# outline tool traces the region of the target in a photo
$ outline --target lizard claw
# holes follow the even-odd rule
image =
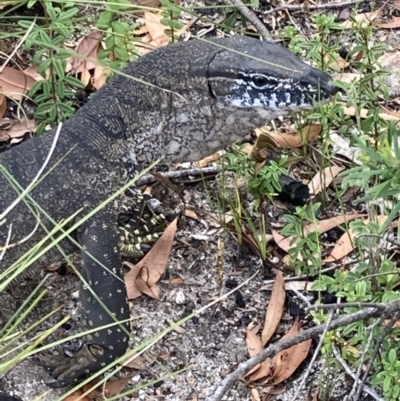
[[[108,350],[97,344],[88,344],[83,346],[83,348],[72,357],[62,356],[48,356],[40,358],[40,362],[46,369],[51,370],[51,375],[54,380],[45,381],[45,384],[52,388],[60,388],[77,382],[84,377],[99,370],[105,366],[106,366],[105,360],[107,359],[111,360],[110,350]]]

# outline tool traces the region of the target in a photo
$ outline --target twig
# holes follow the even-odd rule
[[[265,41],[272,41],[272,39],[269,32],[265,26],[253,12],[240,0],[223,0],[224,3],[228,5],[232,5],[236,6],[239,11],[258,31]]]
[[[343,359],[340,354],[338,350],[334,345],[332,349],[336,358],[342,366],[348,375],[352,377],[355,381],[360,381],[357,377],[355,373],[354,373]],[[367,386],[363,386],[363,391],[368,394],[376,400],[379,401],[386,401],[378,395],[375,391]]]
[[[312,306],[309,300],[299,291],[289,282],[288,283],[285,289],[292,291],[306,304],[308,308],[312,307]]]
[[[386,305],[382,303],[378,303],[356,302],[350,302],[348,303],[339,303],[329,304],[313,305],[309,307],[308,307],[306,311],[308,311],[315,310],[313,311],[328,309],[328,310],[333,309],[355,308],[374,308],[382,310],[386,310]]]
[[[182,177],[195,176],[200,176],[208,174],[217,174],[221,169],[217,166],[209,166],[211,167],[197,168],[177,170],[160,173],[163,177],[170,179],[181,179]],[[142,176],[135,184],[135,186],[148,185],[157,182],[157,180],[152,173]]]
[[[206,401],[220,401],[225,394],[231,389],[235,382],[241,379],[253,368],[267,359],[272,357],[281,351],[312,338],[314,338],[320,335],[326,330],[327,324],[323,324],[306,330],[297,335],[272,345],[252,358],[240,364],[236,370],[227,376],[221,382],[217,387],[213,395],[207,398]],[[395,302],[388,303],[384,311],[376,309],[363,310],[337,319],[333,320],[329,326],[329,330],[333,330],[340,327],[346,326],[354,322],[374,317],[379,317],[386,313],[392,313],[400,310],[400,301],[393,301]]]
[[[309,11],[316,10],[329,9],[340,8],[349,6],[353,5],[357,3],[362,3],[366,0],[350,0],[346,1],[332,3],[309,5],[306,6],[302,5],[286,5],[280,6],[263,13],[265,15],[285,10],[286,11],[292,11],[311,10]]]

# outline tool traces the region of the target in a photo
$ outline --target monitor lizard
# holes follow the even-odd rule
[[[197,160],[239,139],[272,118],[312,108],[316,101],[329,99],[336,91],[329,75],[308,65],[280,45],[245,37],[236,37],[191,41],[168,45],[139,58],[113,77],[69,120],[63,124],[50,160],[40,180],[29,193],[30,202],[21,201],[7,214],[0,228],[0,273],[3,272],[43,238],[53,226],[49,218],[56,222],[62,221],[82,209],[74,221],[89,212],[113,194],[131,176],[161,157],[163,162],[192,161]],[[111,202],[72,233],[81,248],[82,276],[96,296],[85,285],[80,296],[80,305],[89,328],[99,328],[95,332],[84,337],[84,345],[74,356],[55,359],[51,367],[53,378],[46,383],[52,387],[62,387],[76,382],[103,367],[125,353],[128,345],[128,323],[102,328],[106,324],[130,319],[116,229],[118,202]],[[56,135],[56,128],[42,135],[0,154],[0,163],[19,184],[25,189],[35,177],[45,161]],[[32,275],[40,269],[63,260],[63,256],[55,246],[38,258],[21,276]],[[0,214],[14,202],[18,193],[6,177],[0,174]],[[75,242],[65,239],[60,244],[67,255],[79,251]]]

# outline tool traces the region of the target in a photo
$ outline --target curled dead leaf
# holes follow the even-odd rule
[[[285,288],[285,284],[282,272],[279,271],[276,276],[274,286],[273,284],[272,290],[271,297],[268,305],[262,333],[262,345],[265,346],[268,342],[274,333],[282,317],[286,295]]]
[[[309,183],[308,186],[310,192],[311,198],[313,197],[322,191],[322,189],[326,189],[333,181],[333,180],[340,172],[344,170],[344,168],[339,166],[328,166],[321,171],[317,173]]]
[[[338,241],[328,257],[323,260],[323,263],[328,263],[335,262],[340,260],[351,252],[354,248],[354,243],[355,235],[354,231],[350,229],[349,231],[344,233]],[[381,215],[375,217],[374,221],[376,221],[379,225],[383,225],[387,219],[387,216]],[[368,223],[370,219],[366,219],[365,222]]]
[[[13,68],[9,67],[4,67],[3,71],[0,74],[0,90],[1,94],[12,99],[17,101],[21,101],[26,93],[30,90],[35,81],[32,77],[28,75],[23,71],[17,70]]]
[[[138,370],[145,370],[145,366],[143,360],[140,356],[134,355],[130,355],[126,357],[126,358],[121,364],[122,366],[127,367],[131,369]],[[128,349],[126,353],[131,353],[131,349]]]
[[[70,68],[72,73],[76,74],[93,69],[94,69],[97,64],[99,48],[103,34],[100,30],[94,30],[79,40],[75,51],[76,55],[72,59]]]
[[[125,276],[125,281],[129,300],[139,296],[143,293],[159,300],[160,290],[156,284],[165,271],[170,254],[177,226],[178,219],[176,217],[168,226],[162,235],[157,241],[152,248]]]
[[[25,134],[30,133],[35,131],[37,127],[34,120],[24,120],[18,121],[7,119],[0,119],[0,141],[4,141],[13,140],[18,138],[22,138]]]
[[[123,389],[128,382],[132,379],[132,376],[127,376],[122,378],[114,380],[109,380],[103,385],[90,392],[87,396],[91,399],[95,399],[101,401],[106,400],[120,394]],[[86,386],[82,387],[85,391]],[[93,384],[88,387],[89,389]]]
[[[296,148],[313,141],[318,137],[322,130],[322,125],[318,123],[310,124],[301,128],[299,132],[294,131],[290,132],[278,132],[270,130],[266,128],[258,129],[256,130],[257,140],[254,146],[258,149],[268,148],[291,149]]]
[[[162,17],[161,12],[155,13],[145,11],[144,14],[145,24],[147,28],[149,34],[152,40],[152,43],[158,47],[164,46],[168,44],[171,39],[165,32],[166,26],[161,23]]]
[[[273,375],[273,384],[277,385],[291,376],[308,355],[313,340],[309,339],[294,346],[282,351],[275,355],[272,363],[276,368]],[[281,341],[299,334],[302,331],[298,317],[286,335],[282,337]]]
[[[2,94],[0,92],[0,118],[1,118],[5,115],[7,108],[7,104],[6,97]]]

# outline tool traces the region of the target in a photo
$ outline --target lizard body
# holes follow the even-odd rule
[[[237,140],[274,117],[312,108],[314,101],[328,99],[335,91],[330,76],[309,66],[281,46],[244,37],[235,37],[206,41],[196,40],[167,46],[142,57],[113,78],[93,96],[91,100],[63,125],[43,178],[30,192],[27,205],[23,200],[8,214],[0,228],[0,246],[19,244],[6,249],[0,264],[0,274],[4,271],[41,240],[54,225],[51,221],[61,222],[81,209],[79,214],[66,228],[104,201],[124,184],[128,178],[160,157],[166,162],[197,160]],[[99,328],[96,332],[85,337],[85,345],[75,356],[56,363],[52,373],[54,379],[49,385],[59,387],[73,383],[103,367],[125,353],[128,344],[127,323],[104,329],[100,326],[129,318],[116,228],[118,202],[113,202],[92,217],[73,233],[73,237],[81,247],[83,277],[102,303],[85,286],[79,300],[89,328]],[[24,189],[29,185],[45,161],[56,135],[56,128],[42,136],[28,141],[0,155],[0,163]],[[22,275],[31,275],[37,269],[65,259],[55,246],[36,260]],[[0,214],[16,199],[18,193],[5,177],[0,174]],[[66,255],[79,251],[79,247],[72,240],[64,239],[60,244]],[[43,209],[51,218],[45,216]]]

